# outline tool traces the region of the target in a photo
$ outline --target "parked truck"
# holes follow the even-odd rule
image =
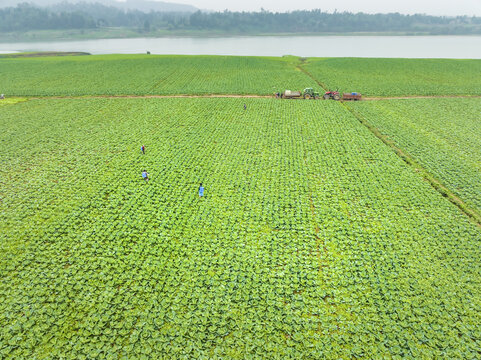
[[[304,98],[305,99],[319,99],[320,97],[320,93],[316,91],[315,92],[313,88],[305,88],[302,92],[300,91],[296,91],[286,90],[280,94],[280,97],[284,99]]]

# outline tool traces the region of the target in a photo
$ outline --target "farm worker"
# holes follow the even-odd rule
[[[141,145],[141,150],[144,155],[145,153],[145,146],[143,145]]]
[[[199,192],[199,197],[202,198],[204,194],[204,188],[202,184],[203,183],[200,183]]]
[[[246,110],[247,106],[246,108],[246,104],[244,104],[244,110]]]
[[[142,177],[147,183],[149,180],[149,175],[145,169],[144,169],[142,173]]]

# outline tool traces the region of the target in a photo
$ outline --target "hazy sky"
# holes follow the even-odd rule
[[[284,0],[242,0],[238,1],[208,0],[163,0],[169,2],[175,2],[189,4],[197,7],[201,9],[243,11],[257,11],[262,8],[272,11],[285,11],[301,9],[314,9],[318,8],[322,10],[331,12],[335,10],[342,11],[376,13],[398,12],[405,14],[423,13],[435,15],[472,15],[481,16],[481,0],[314,0],[306,1]]]

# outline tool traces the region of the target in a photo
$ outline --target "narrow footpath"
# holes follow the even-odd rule
[[[110,98],[114,99],[119,98],[119,99],[126,98],[137,98],[141,99],[146,98],[160,98],[158,99],[167,98],[260,98],[267,99],[276,97],[273,95],[261,95],[249,94],[245,95],[239,94],[205,94],[199,95],[177,94],[175,95],[90,95],[68,96],[70,95],[62,96],[26,96],[26,98],[30,100],[43,99],[101,99]],[[481,95],[434,95],[432,96],[416,95],[410,96],[386,97],[363,97],[361,101],[371,101],[394,100],[403,99],[401,100],[418,99],[429,99],[452,98],[481,98]],[[300,100],[298,99],[289,99],[292,100]],[[321,87],[320,83],[318,83]]]

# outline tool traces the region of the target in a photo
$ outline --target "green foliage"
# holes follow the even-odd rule
[[[377,128],[418,161],[425,168],[464,201],[481,214],[481,125],[480,121],[481,105],[479,99],[411,99],[407,100],[374,101],[351,104],[348,105],[361,114],[366,120]]]
[[[0,358],[89,358],[230,359],[477,358],[480,343],[481,231],[379,141],[338,102],[288,101],[269,99],[54,99],[34,100],[0,108],[1,173],[0,234]],[[198,182],[204,182],[206,197],[200,200],[197,195]],[[144,184],[140,174],[143,167],[149,171],[152,181]],[[140,154],[140,144],[146,145],[146,155]]]
[[[319,88],[315,81],[298,68],[300,58],[289,56],[279,58],[267,57],[143,55],[103,55],[99,56],[70,56],[39,58],[0,58],[0,76],[3,80],[1,91],[12,96],[123,95],[228,94],[241,94],[270,95],[281,89],[301,90],[307,87]],[[368,59],[342,58],[322,59],[310,58],[302,66],[316,79],[329,88],[348,92],[357,91],[366,96],[447,95],[476,95],[481,93],[479,75],[481,68],[481,60],[458,60]]]
[[[481,60],[416,59],[386,59],[364,58],[339,58],[317,59],[311,58],[305,67],[315,78],[331,89],[338,89],[344,92],[356,91],[368,96],[396,96],[419,95],[479,95],[481,91],[480,75],[481,71]]]
[[[339,12],[330,13],[319,10],[304,10],[280,13],[274,13],[264,10],[257,12],[233,12],[229,11],[215,12],[198,11],[193,7],[187,5],[165,8],[165,3],[159,6],[153,6],[154,2],[145,2],[143,6],[139,1],[123,2],[109,2],[105,4],[80,2],[75,4],[65,2],[56,4],[45,9],[26,4],[19,5],[15,8],[0,9],[0,32],[48,29],[90,29],[108,27],[138,28],[146,32],[157,29],[163,29],[171,33],[176,31],[195,30],[199,31],[208,30],[225,34],[254,33],[323,33],[408,32],[412,34],[449,34],[453,35],[481,33],[481,18],[464,16],[448,17],[432,16],[420,14],[404,15],[398,13],[378,14]],[[150,25],[145,27],[146,21]]]
[[[133,95],[156,94],[164,95],[177,94],[251,94],[270,95],[282,88],[303,89],[310,86],[317,87],[314,81],[294,66],[298,58],[239,57],[227,56],[166,56],[144,55],[108,55],[106,56],[87,56],[20,59],[0,59],[0,78],[2,78],[2,92],[12,95]]]

